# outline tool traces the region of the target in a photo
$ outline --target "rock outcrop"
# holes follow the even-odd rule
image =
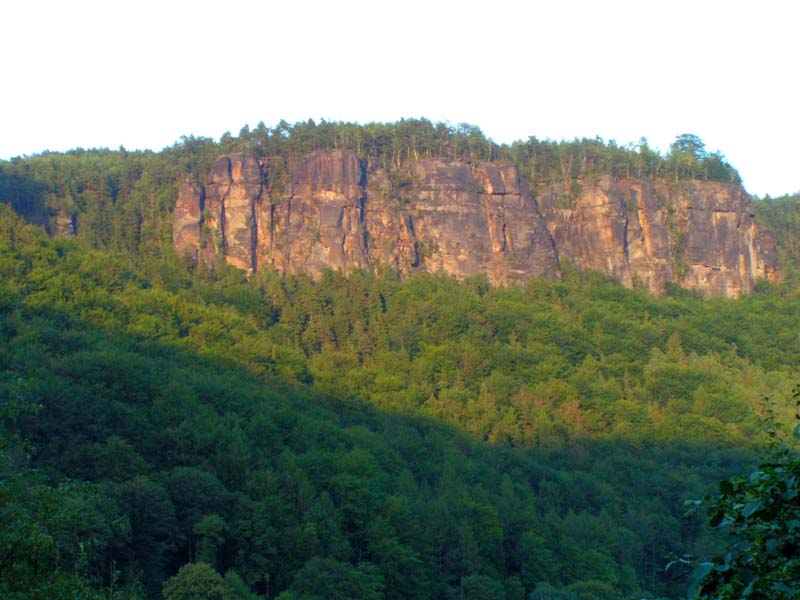
[[[364,218],[365,186],[362,166],[354,153],[341,151],[315,152],[305,158],[292,172],[290,189],[284,197],[276,198],[259,212],[260,232],[261,236],[256,250],[259,266],[272,266],[284,272],[307,272],[315,276],[326,268],[347,270],[369,267],[366,247]]]
[[[204,212],[205,195],[203,190],[192,177],[188,177],[180,188],[178,196],[173,212],[173,246],[178,254],[191,257],[193,261],[197,261],[208,240],[202,234],[205,225]],[[204,258],[208,263],[210,256],[204,252]]]
[[[675,248],[676,263],[679,269],[678,278],[684,286],[730,297],[752,291],[756,279],[778,280],[776,241],[773,234],[758,227],[755,221],[755,210],[751,199],[741,187],[715,183],[689,182],[680,186],[668,197],[675,207],[674,229],[676,233]]]
[[[631,287],[640,286],[660,295],[669,281],[708,293],[734,296],[751,291],[757,278],[777,278],[774,239],[755,224],[751,198],[737,185],[714,182],[686,182],[674,184],[605,177],[576,183],[567,192],[559,186],[546,186],[533,190],[509,163],[475,163],[426,157],[393,170],[370,168],[350,150],[314,151],[291,167],[281,157],[262,162],[247,154],[226,155],[214,163],[205,186],[190,178],[180,189],[173,216],[173,241],[177,252],[210,263],[218,253],[230,264],[251,271],[270,266],[284,272],[305,272],[316,275],[326,269],[376,268],[386,264],[405,274],[419,270],[444,272],[460,278],[484,273],[495,286],[525,281],[532,277],[560,278],[559,260],[567,260],[580,267],[600,270]],[[265,186],[271,171],[289,173],[283,189],[270,197]]]
[[[52,234],[70,237],[75,235],[76,233],[74,216],[66,209],[62,207],[57,211],[52,220],[52,225],[48,229]]]
[[[752,201],[740,186],[718,182],[653,183],[627,179],[616,181],[608,176],[590,182],[582,181],[581,192],[571,195],[553,186],[539,195],[542,212],[560,256],[579,267],[600,270],[618,279],[629,287],[641,286],[656,294],[663,294],[666,283],[671,282],[712,295],[737,296],[751,291],[757,279],[774,279],[778,278],[774,236],[755,224]]]
[[[440,159],[424,159],[411,164],[404,188],[399,193],[398,205],[380,210],[378,222],[389,222],[393,211],[401,217],[400,231],[393,231],[387,241],[377,227],[372,228],[371,239],[382,240],[380,244],[384,249],[390,249],[392,239],[402,239],[403,251],[391,261],[403,270],[410,270],[415,266],[428,271],[442,271],[460,278],[485,273],[493,284],[505,284],[527,280],[533,276],[558,278],[560,273],[553,243],[534,201],[513,165],[484,163],[472,166],[462,162]],[[414,244],[414,253],[410,252],[411,239]]]

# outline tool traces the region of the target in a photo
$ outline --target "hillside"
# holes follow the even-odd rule
[[[319,249],[328,231],[309,241],[309,255],[321,258],[314,270],[259,263],[248,273],[233,242],[210,247],[215,231],[236,231],[237,221],[214,215],[213,199],[278,198],[276,212],[307,197],[319,204],[369,189],[370,180],[324,175],[354,162],[368,174],[419,163],[453,170],[458,205],[495,194],[516,169],[519,189],[558,189],[560,168],[512,159],[515,148],[482,147],[475,132],[455,132],[451,155],[426,158],[424,144],[382,153],[333,136],[351,149],[305,147],[299,134],[319,128],[299,127],[283,137],[283,159],[251,132],[217,143],[188,139],[161,154],[86,150],[1,163],[0,195],[30,221],[65,234],[52,236],[0,205],[0,594],[9,598],[177,598],[178,587],[205,584],[212,598],[502,599],[597,600],[683,597],[687,582],[669,577],[663,568],[672,555],[712,556],[725,543],[699,519],[685,519],[683,502],[713,490],[716,480],[741,472],[757,460],[768,394],[779,421],[791,413],[785,399],[798,377],[800,296],[791,277],[781,284],[764,282],[737,298],[708,296],[667,284],[660,296],[631,281],[576,267],[559,255],[550,279],[537,277],[499,287],[482,265],[455,275],[375,261],[346,273],[328,268]],[[718,156],[690,167],[657,156],[645,164],[625,149],[553,145],[618,161],[597,166],[598,193],[630,199],[635,189],[720,189],[715,197],[749,203]],[[221,191],[219,155],[243,157],[260,176],[250,189]],[[173,207],[197,193],[203,201],[195,256],[173,250],[175,240],[195,247]],[[791,264],[784,229],[776,229],[781,269]],[[422,199],[411,194],[406,208],[385,214],[404,220],[402,211],[421,211]],[[397,188],[419,190],[425,179],[417,175]],[[545,226],[548,206],[535,196]],[[589,160],[576,181],[595,169]],[[765,212],[766,223],[786,220]],[[473,192],[458,187],[473,178]]]

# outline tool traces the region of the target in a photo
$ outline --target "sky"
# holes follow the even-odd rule
[[[739,171],[750,194],[775,196],[800,191],[800,137],[797,26],[800,7],[795,1],[677,0],[662,2],[610,0],[358,1],[151,1],[24,0],[4,5],[0,50],[3,85],[0,89],[0,159],[52,150],[99,147],[160,150],[187,135],[219,138],[226,130],[236,134],[243,126],[312,119],[365,122],[424,117],[434,121],[474,124],[499,144],[535,136],[540,139],[602,138],[626,145],[644,138],[663,153],[679,133],[700,135],[709,151],[720,151]]]

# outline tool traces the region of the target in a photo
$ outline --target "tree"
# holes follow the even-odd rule
[[[695,503],[699,506],[707,506],[711,526],[730,532],[734,543],[730,553],[696,565],[694,590],[696,598],[714,600],[743,599],[788,600],[800,597],[800,456],[779,440],[773,428],[769,433],[771,440],[765,460],[747,477],[741,476],[722,481],[719,486],[720,494]],[[800,420],[800,384],[793,393]],[[795,437],[800,437],[800,424],[795,430]]]
[[[223,578],[208,563],[187,563],[179,570],[178,574],[168,579],[163,586],[163,595],[165,600],[229,600],[230,596],[227,591]]]
[[[539,582],[529,596],[529,600],[578,600],[576,596],[567,591],[557,588],[546,582]]]
[[[527,531],[521,537],[519,551],[521,566],[520,576],[523,584],[530,588],[540,581],[547,581],[554,577],[558,569],[558,564],[550,549],[546,548],[545,539],[534,531]]]
[[[198,559],[213,565],[217,564],[218,551],[224,540],[225,531],[227,527],[225,521],[219,515],[214,514],[210,515],[206,515],[197,523],[193,526],[193,532],[199,537],[197,552]]]
[[[121,557],[129,567],[141,570],[143,583],[148,594],[156,593],[164,576],[165,567],[173,546],[172,538],[177,527],[174,507],[164,487],[144,476],[138,476],[113,488],[113,497],[123,513],[128,515],[130,526],[130,541],[125,544]]]
[[[341,598],[348,598],[354,600],[378,600],[384,596],[384,583],[378,570],[375,566],[368,563],[362,563],[355,567],[349,564],[330,559],[325,559],[318,557],[313,557],[296,574],[289,591],[279,597],[284,598],[294,598],[306,600],[337,600]]]
[[[467,600],[506,600],[506,595],[504,587],[501,583],[490,577],[477,574],[473,574],[462,578],[461,583],[461,596]]]
[[[693,159],[693,161],[699,163],[704,159],[706,154],[704,142],[697,135],[686,133],[678,136],[670,147],[670,154],[682,154],[687,155]]]
[[[701,171],[701,165],[706,156],[705,145],[699,137],[693,134],[680,134],[670,147],[668,158],[676,180],[686,178],[695,178]]]

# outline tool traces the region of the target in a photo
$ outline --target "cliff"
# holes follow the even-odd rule
[[[268,265],[284,272],[307,272],[315,276],[325,269],[373,268],[386,263],[406,274],[415,270],[443,271],[461,278],[486,272],[495,285],[523,281],[533,276],[557,278],[560,274],[553,242],[534,200],[512,165],[481,163],[473,169],[465,163],[440,159],[423,159],[411,165],[402,173],[389,173],[380,168],[370,173],[352,151],[331,151],[310,154],[292,170],[290,187],[277,197],[269,197],[262,183],[270,174],[250,156],[239,154],[221,158],[214,163],[206,187],[191,178],[181,187],[173,214],[173,242],[177,252],[208,261],[221,251],[228,263],[251,271]]]
[[[712,295],[736,296],[752,291],[757,279],[776,280],[778,276],[774,236],[755,224],[753,202],[740,186],[728,183],[692,181],[673,183],[661,181],[652,182],[627,179],[616,181],[608,176],[579,184],[580,191],[569,195],[555,186],[542,190],[539,196],[543,215],[561,257],[582,268],[600,270],[620,280],[628,287],[641,286],[657,294],[663,293],[666,283],[671,282]]]
[[[739,186],[727,183],[691,181],[676,183],[602,177],[592,181],[578,181],[568,189],[555,185],[531,189],[512,164],[426,158],[407,162],[399,169],[370,168],[351,151],[316,151],[290,167],[280,158],[259,162],[252,155],[240,154],[222,157],[213,164],[205,186],[189,178],[180,189],[173,215],[173,240],[176,251],[209,263],[218,252],[232,265],[252,271],[267,266],[283,271],[318,274],[325,269],[375,268],[388,264],[403,273],[440,270],[459,278],[485,273],[494,285],[522,282],[532,277],[560,278],[559,262],[567,260],[580,267],[601,270],[631,287],[640,286],[660,295],[669,281],[710,294],[732,297],[752,290],[757,278],[777,279],[774,238],[755,224],[751,199]],[[284,191],[270,196],[265,185],[272,170],[291,173]]]

